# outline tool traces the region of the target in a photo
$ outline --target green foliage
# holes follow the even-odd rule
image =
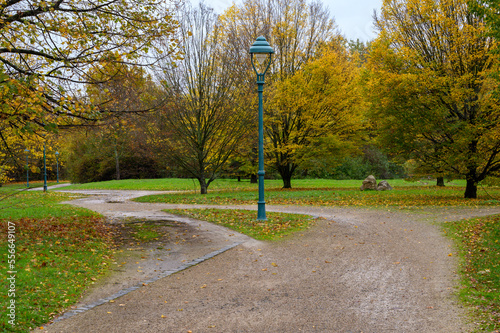
[[[469,181],[463,196],[474,199],[477,194],[477,184],[490,174],[500,170],[499,104],[498,97],[491,93],[500,85],[491,76],[494,64],[498,63],[498,55],[491,52],[494,42],[486,33],[483,16],[472,13],[466,0],[446,0],[400,1],[386,0],[383,5],[381,13],[375,22],[380,34],[372,45],[368,62],[369,75],[365,87],[371,101],[371,118],[379,136],[379,141],[394,154],[418,162],[421,173],[431,173],[465,178]]]
[[[100,129],[95,129],[88,134],[90,135],[79,134],[75,136],[65,150],[64,158],[66,165],[68,177],[73,183],[81,183],[102,181],[116,179],[117,173],[117,167],[114,140],[109,136],[107,132]],[[148,150],[145,142],[137,142],[134,133],[123,133],[122,140],[118,149],[120,150],[119,163],[120,178],[154,178],[159,176],[161,170],[156,159],[155,160]]]
[[[350,179],[364,180],[369,175],[373,175],[377,179],[384,179],[405,178],[405,173],[404,168],[391,161],[388,156],[374,146],[365,146],[362,151],[362,154],[358,155],[345,157],[337,167],[326,167],[312,168],[308,170],[308,176],[317,178]]]
[[[498,177],[488,177],[482,182],[480,183],[483,185],[492,186],[496,186],[496,187],[500,186],[500,178]]]

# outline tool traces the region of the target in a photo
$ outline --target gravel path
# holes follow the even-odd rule
[[[451,242],[443,237],[436,222],[450,221],[472,216],[482,216],[500,213],[500,209],[438,209],[414,212],[334,208],[269,206],[266,210],[308,214],[325,218],[304,232],[274,243],[260,242],[212,224],[190,219],[180,219],[160,211],[166,208],[187,207],[178,205],[134,203],[127,199],[147,194],[128,191],[100,191],[98,196],[75,200],[72,204],[95,210],[117,222],[124,217],[135,217],[179,221],[183,227],[189,227],[185,234],[190,240],[194,235],[197,241],[186,241],[176,244],[175,255],[163,258],[171,265],[151,273],[157,277],[143,286],[103,304],[45,327],[46,332],[294,332],[469,332],[472,326],[466,320],[466,310],[461,307],[453,295],[456,285],[457,259]],[[126,287],[115,280],[111,285],[100,286],[86,296],[87,303]],[[151,280],[151,275],[130,277],[127,271],[112,275],[133,284],[142,278]],[[141,264],[155,260],[159,253],[154,252],[143,258]],[[194,264],[184,270],[186,262]],[[257,207],[238,207],[250,210]],[[167,274],[169,269],[177,273]]]

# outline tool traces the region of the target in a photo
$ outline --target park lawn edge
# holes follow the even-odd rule
[[[493,215],[489,216],[442,223],[445,235],[453,240],[460,258],[459,272],[460,276],[460,285],[457,295],[462,303],[470,310],[471,319],[477,327],[474,332],[489,332],[496,333],[500,332],[500,215]]]
[[[1,202],[2,206],[0,218],[2,234],[8,235],[9,225],[14,237],[12,242],[8,242],[8,237],[1,237],[0,242],[1,257],[0,268],[2,272],[0,276],[0,307],[3,313],[7,315],[7,306],[13,298],[15,302],[15,313],[14,326],[9,323],[10,318],[5,315],[0,319],[0,331],[21,332],[29,331],[47,323],[72,305],[77,303],[88,288],[102,275],[105,275],[112,260],[114,244],[111,230],[102,216],[89,210],[58,203],[67,199],[68,195],[54,192],[24,192],[19,195],[10,197]],[[10,243],[15,245],[15,259],[13,268],[7,259]],[[15,297],[9,294],[7,278],[15,275]],[[34,210],[25,209],[32,204],[36,206]],[[22,216],[26,212],[30,213],[31,217]]]
[[[213,208],[209,209],[167,209],[163,211],[180,216],[184,216],[220,225],[258,240],[265,241],[277,241],[285,237],[306,229],[316,222],[316,218],[309,215],[272,212],[266,212],[267,221],[261,221],[257,220],[257,211],[240,209],[222,209]]]
[[[286,189],[270,189],[265,192],[266,203],[270,205],[292,205],[325,206],[378,207],[394,207],[402,209],[429,206],[441,207],[446,206],[466,207],[487,206],[498,206],[500,201],[488,197],[475,199],[469,199],[463,198],[462,188],[458,187],[439,188],[435,187],[409,187],[405,188],[398,188],[391,191],[362,191],[353,188],[323,189],[312,188]],[[256,189],[248,189],[239,191],[213,191],[203,195],[188,193],[171,193],[150,195],[136,198],[132,201],[155,203],[186,204],[221,205],[245,205],[257,203],[258,193]],[[495,189],[493,193],[500,198],[500,189]]]

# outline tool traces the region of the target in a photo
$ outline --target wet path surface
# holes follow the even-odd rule
[[[97,190],[67,191],[62,188],[62,192],[81,194],[85,193],[86,197],[70,201],[64,203],[92,210],[104,215],[113,224],[120,225],[124,244],[115,254],[116,260],[110,268],[110,274],[100,279],[74,308],[56,320],[65,319],[115,299],[161,278],[181,271],[228,250],[246,241],[253,241],[249,237],[207,222],[177,216],[163,212],[164,207],[157,205],[151,205],[132,202],[131,199],[152,194],[157,194],[166,192],[142,191],[115,191]],[[135,223],[150,224],[155,226],[162,235],[160,239],[145,243],[138,242],[129,234],[134,231],[130,225]]]
[[[320,332],[469,332],[471,327],[466,323],[465,313],[455,298],[457,259],[450,241],[443,237],[436,223],[468,217],[500,213],[500,209],[435,209],[416,213],[344,208],[267,206],[267,210],[297,213],[325,217],[308,230],[274,243],[259,242],[221,227],[205,222],[176,217],[160,211],[168,208],[211,207],[201,206],[135,203],[127,200],[133,197],[152,194],[144,191],[98,191],[91,197],[74,200],[72,204],[99,212],[117,223],[136,218],[166,222],[173,221],[172,234],[186,240],[162,240],[161,249],[145,249],[139,260],[130,260],[131,267],[112,275],[111,286],[123,289],[124,276],[150,264],[157,279],[101,305],[45,327],[48,332]],[[181,267],[187,263],[192,263],[191,268],[164,275],[171,267]],[[93,297],[102,298],[104,287],[100,285]],[[228,208],[256,209],[245,206]],[[139,280],[147,275],[138,274]]]

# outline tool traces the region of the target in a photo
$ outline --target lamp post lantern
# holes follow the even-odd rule
[[[265,78],[265,74],[271,63],[271,58],[274,51],[263,35],[254,42],[249,51],[253,68],[257,75],[258,95],[259,99],[258,120],[258,125],[259,167],[258,173],[259,181],[258,179],[259,185],[258,220],[267,220],[265,208],[264,189],[264,177],[265,173],[264,168],[264,147],[263,143],[264,139],[263,122],[263,90]]]
[[[59,152],[57,151],[55,152],[56,158],[56,162],[57,178],[57,183],[59,183],[59,171],[58,160]]]
[[[28,160],[29,150],[27,149],[25,149],[26,157],[26,165],[27,181],[27,188],[29,188],[29,165]]]

